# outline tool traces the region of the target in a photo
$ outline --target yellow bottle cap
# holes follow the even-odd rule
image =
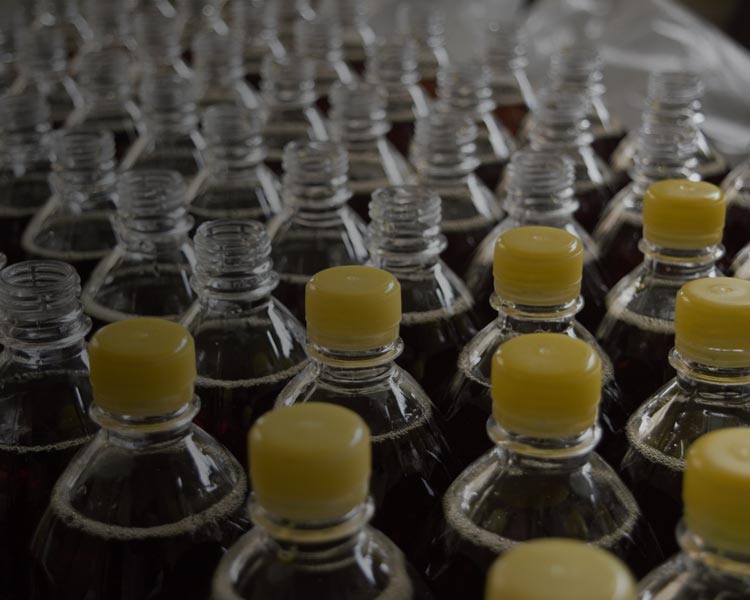
[[[725,202],[721,189],[709,183],[681,180],[663,180],[650,185],[644,196],[643,205],[643,237],[655,246],[679,250],[698,249],[720,244],[722,240],[725,217]]]
[[[485,600],[548,600],[553,597],[557,600],[635,600],[637,596],[636,584],[627,567],[616,557],[604,550],[577,540],[552,538],[531,541],[517,545],[495,561],[488,573]]]
[[[530,437],[543,438],[572,437],[595,425],[601,390],[601,362],[595,350],[585,342],[562,334],[536,333],[512,338],[501,345],[495,353],[492,362],[491,376],[494,420],[505,430]]]
[[[721,277],[694,280],[684,285],[678,292],[675,309],[675,346],[682,356],[688,360],[715,367],[733,368],[750,367],[750,282],[735,278]]]
[[[259,504],[274,515],[291,520],[324,522],[339,519],[367,499],[371,466],[370,434],[367,425],[356,413],[340,406],[321,402],[308,402],[274,410],[261,417],[251,429],[248,436],[249,470],[255,496]]]
[[[562,229],[536,226],[529,226],[511,230],[499,235],[495,246],[493,272],[495,293],[505,301],[533,306],[549,306],[563,304],[576,299],[580,293],[583,263],[583,245],[577,237]]]
[[[688,529],[702,538],[710,545],[722,551],[746,554],[750,553],[750,512],[747,507],[750,496],[750,428],[728,428],[705,434],[692,444],[687,454],[683,486],[684,513],[685,523]]]
[[[382,347],[392,343],[397,339],[401,317],[401,293],[400,284],[394,276],[384,270],[363,266],[342,266],[323,270],[312,277],[306,286],[305,305],[308,337],[312,343],[327,348],[350,351],[364,351]]]
[[[177,323],[155,318],[135,318],[107,325],[96,333],[89,344],[90,376],[95,404],[107,411],[118,414],[141,417],[154,416],[173,412],[191,401],[193,397],[196,368],[194,341],[186,329]]]

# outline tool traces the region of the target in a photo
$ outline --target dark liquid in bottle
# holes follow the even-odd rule
[[[259,90],[261,83],[261,74],[259,70],[255,72],[245,72],[245,81],[250,85],[251,85],[254,90]]]
[[[491,190],[495,190],[499,183],[505,168],[507,161],[495,160],[488,160],[482,160],[480,165],[475,171],[476,174],[483,183]]]
[[[617,147],[627,134],[623,131],[607,133],[598,134],[592,142],[592,147],[599,157],[608,162],[609,162]]]
[[[408,156],[410,147],[415,131],[415,122],[413,117],[408,120],[394,120],[391,124],[391,128],[387,133],[386,137],[401,154],[403,156]]]
[[[21,246],[21,238],[35,211],[43,206],[49,198],[51,193],[48,181],[48,174],[39,172],[16,178],[4,173],[0,174],[0,207],[7,207],[11,210],[0,212],[0,251],[6,255],[9,264],[26,259],[25,253]]]
[[[138,158],[133,166],[133,169],[164,169],[176,171],[186,178],[196,176],[203,166],[203,161],[198,150],[194,148],[184,147],[186,148],[173,148],[155,153],[146,152]]]
[[[723,271],[728,272],[730,265],[737,254],[750,240],[750,197],[744,200],[742,192],[727,193],[727,205],[726,220],[723,237],[723,244],[726,252],[720,263]]]
[[[445,227],[445,216],[443,232],[448,242],[448,248],[442,253],[441,257],[448,266],[457,273],[465,271],[475,251],[485,237],[491,232],[495,224],[491,222],[479,222],[469,224],[465,227]],[[451,199],[443,199],[444,205]],[[475,299],[482,297],[474,294]]]
[[[362,218],[365,223],[369,223],[370,219],[369,214],[369,204],[372,198],[370,193],[355,193],[348,201],[349,206]]]
[[[298,276],[295,276],[293,281],[283,276],[278,287],[274,290],[273,294],[284,306],[288,308],[297,319],[304,323],[305,321],[305,291],[306,281],[302,282],[302,276],[299,276],[299,281],[297,281]]]
[[[616,232],[601,245],[600,261],[607,284],[611,287],[641,264],[643,260],[643,255],[638,246],[642,236],[642,224],[625,221],[621,221]]]
[[[583,185],[577,185],[575,195],[579,202],[579,206],[575,213],[575,219],[585,228],[587,232],[591,233],[597,224],[604,209],[612,197],[609,187],[605,185],[588,184]]]
[[[437,80],[435,76],[431,76],[424,78],[420,81],[420,84],[430,97],[437,98]]]
[[[521,102],[516,104],[498,104],[494,111],[496,117],[508,130],[514,136],[517,134],[525,118],[529,111],[525,103]]]

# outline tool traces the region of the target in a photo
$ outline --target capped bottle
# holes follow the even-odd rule
[[[674,376],[669,366],[669,353],[674,344],[674,318],[676,297],[680,287],[691,280],[721,275],[715,264],[722,254],[721,241],[725,215],[725,203],[720,190],[711,184],[684,180],[666,180],[650,185],[643,198],[643,238],[639,246],[644,255],[643,262],[612,289],[607,298],[607,313],[597,332],[597,338],[612,360],[616,379],[623,392],[625,407],[630,414],[654,392]]]
[[[633,181],[616,194],[607,207],[593,234],[601,249],[601,263],[609,286],[614,285],[641,262],[643,255],[639,248],[643,225],[642,215],[644,196],[652,183],[667,179],[686,179],[697,181],[695,151],[695,129],[689,122],[686,127],[664,124],[651,120],[646,120],[642,124],[638,134],[638,148],[631,174]]]
[[[282,163],[284,151],[288,143],[300,140],[327,141],[329,136],[324,118],[316,106],[315,69],[314,63],[306,57],[290,56],[279,58],[268,55],[264,60],[262,68],[262,96],[265,107],[265,126],[262,132],[268,148],[266,163],[277,175],[282,175]]]
[[[415,123],[418,118],[426,117],[429,113],[429,101],[423,88],[419,85],[420,79],[418,68],[417,47],[415,42],[409,38],[397,38],[393,39],[380,39],[368,48],[365,77],[368,82],[377,86],[382,90],[386,98],[386,115],[392,127],[386,136],[402,155],[407,155],[415,132]]]
[[[476,142],[479,165],[475,171],[487,187],[493,190],[497,187],[506,164],[515,148],[515,144],[509,132],[497,119],[494,114],[495,105],[489,77],[490,72],[486,64],[479,63],[460,63],[442,68],[438,74],[438,102],[434,108],[451,113],[461,113],[473,120],[477,128],[477,137]]]
[[[584,247],[580,239],[570,232],[558,228],[539,226],[527,226],[508,230],[498,236],[494,249],[493,272],[494,288],[489,301],[495,313],[495,319],[466,344],[458,356],[457,367],[450,383],[436,400],[446,416],[446,431],[452,451],[462,465],[467,465],[492,447],[492,441],[479,435],[492,411],[491,384],[492,355],[505,341],[523,334],[538,332],[559,333],[584,341],[595,349],[602,365],[602,394],[600,418],[604,438],[599,450],[606,460],[617,467],[625,451],[624,428],[628,416],[620,404],[621,400],[610,360],[587,329],[576,320],[584,303],[580,295],[585,257]]]
[[[552,589],[557,600],[637,600],[637,588],[635,580],[627,567],[616,557],[601,548],[576,540],[557,538],[535,540],[518,545],[496,560],[487,574],[485,600],[548,600]]]
[[[364,219],[368,219],[368,207],[372,193],[378,188],[393,185],[403,185],[412,181],[414,176],[410,166],[404,157],[391,144],[385,136],[390,127],[385,107],[385,99],[379,88],[372,84],[357,82],[349,85],[335,84],[331,87],[330,96],[332,107],[330,113],[332,139],[346,148],[349,161],[349,178],[352,195],[349,204]]]
[[[109,325],[95,334],[89,347],[93,396],[91,416],[102,428],[66,468],[54,488],[32,542],[32,600],[52,598],[78,599],[97,598],[207,598],[211,576],[223,553],[249,526],[242,513],[248,486],[242,467],[218,442],[191,422],[200,405],[193,388],[196,373],[194,340],[181,325],[158,319],[140,318]]]
[[[437,79],[440,68],[448,65],[450,61],[445,45],[446,14],[444,10],[437,6],[418,5],[411,3],[402,6],[403,13],[399,22],[405,23],[405,29],[402,33],[413,39],[417,45],[418,71],[420,75],[420,84],[432,98],[437,97]]]
[[[574,192],[579,204],[574,217],[590,233],[594,228],[611,197],[611,175],[608,165],[594,153],[592,145],[593,138],[587,118],[587,98],[564,89],[547,88],[539,92],[533,112],[534,119],[529,134],[529,144],[532,149],[568,156],[574,166]]]
[[[49,120],[49,108],[42,95],[30,90],[18,95],[7,95],[0,97],[0,133],[2,140],[0,147],[0,241],[0,249],[12,263],[22,259],[21,237],[32,216],[39,210],[50,197],[49,175],[51,170],[51,126]]]
[[[705,598],[725,598],[729,600],[739,600],[750,595],[750,541],[746,505],[750,485],[750,430],[744,427],[720,430],[702,436],[689,449],[686,460],[683,489],[684,517],[675,535],[682,551],[648,575],[640,584],[640,600],[701,600]]]
[[[594,349],[583,341],[562,334],[536,333],[512,338],[499,347],[492,360],[493,417],[488,421],[487,432],[496,446],[469,466],[451,485],[442,501],[443,520],[431,544],[432,551],[426,573],[442,598],[479,597],[483,575],[495,557],[528,540],[545,537],[575,538],[618,554],[639,575],[663,560],[656,540],[644,520],[632,495],[610,466],[593,451],[601,433],[596,419],[602,381],[601,364]]]
[[[234,2],[230,5],[232,28],[235,34],[242,38],[242,48],[243,68],[246,80],[255,90],[260,89],[261,81],[261,69],[264,57],[270,55],[279,58],[284,56],[286,52],[278,37],[278,15],[273,3],[267,3],[262,0],[248,0],[241,2]]]
[[[605,311],[604,299],[608,290],[598,263],[599,250],[596,244],[576,220],[574,215],[579,204],[574,192],[574,165],[568,158],[549,151],[526,150],[516,152],[506,170],[502,203],[508,215],[484,239],[478,247],[465,274],[465,280],[478,304],[478,310],[483,322],[489,322],[497,316],[488,301],[494,289],[493,266],[496,239],[503,232],[523,226],[534,225],[561,228],[578,237],[582,242],[584,250],[583,278],[581,292],[584,302],[579,318],[586,327],[592,330],[597,326]]]
[[[111,222],[117,202],[114,141],[110,132],[71,129],[57,132],[52,142],[53,170],[51,175],[52,195],[43,208],[35,214],[22,236],[22,247],[27,254],[41,258],[63,260],[73,265],[83,280],[87,278],[95,266],[114,246],[116,241]]]
[[[329,4],[329,10],[332,14],[327,16],[340,19],[342,30],[342,49],[344,59],[356,73],[363,74],[365,67],[367,51],[376,41],[376,34],[368,22],[367,5],[364,0],[335,0]]]
[[[88,361],[85,340],[92,323],[83,313],[79,299],[81,281],[72,266],[56,261],[28,261],[14,264],[0,271],[0,336],[5,349],[0,356],[0,419],[5,424],[0,431],[0,532],[4,543],[0,544],[0,575],[3,579],[3,593],[10,599],[28,599],[28,548],[35,528],[45,509],[54,484],[71,459],[96,431],[96,425],[89,419],[88,410],[92,397],[88,377]]]
[[[287,385],[277,398],[276,407],[312,402],[328,402],[352,409],[365,420],[373,436],[373,473],[371,488],[376,507],[375,526],[389,536],[409,556],[414,550],[417,536],[425,517],[448,485],[453,474],[448,449],[438,426],[436,410],[426,394],[413,378],[394,363],[403,348],[399,335],[399,323],[401,319],[401,296],[399,283],[393,275],[374,267],[350,266],[327,269],[315,275],[306,287],[306,317],[311,363]]]
[[[188,235],[194,223],[187,211],[185,186],[179,174],[173,171],[139,170],[123,174],[118,181],[118,203],[115,226],[118,241],[114,249],[99,262],[84,288],[82,298],[85,311],[99,323],[107,323],[139,316],[156,316],[176,320],[194,303],[195,296],[188,283],[195,261],[194,251]]]
[[[250,473],[253,491],[249,514],[256,527],[236,543],[222,560],[214,578],[212,597],[216,600],[237,600],[254,598],[327,599],[334,597],[351,600],[391,597],[395,600],[428,599],[432,597],[395,544],[382,533],[368,525],[374,510],[368,492],[371,470],[371,435],[363,419],[352,410],[323,402],[312,402],[276,410],[261,418],[248,434]]]
[[[417,121],[415,137],[410,152],[410,159],[417,172],[417,183],[431,189],[440,196],[443,202],[442,228],[449,246],[444,254],[445,263],[457,272],[463,272],[477,246],[492,229],[504,214],[497,199],[475,173],[480,164],[477,155],[477,142],[478,130],[472,119],[464,115],[436,111]]]
[[[674,319],[675,345],[670,354],[670,362],[677,376],[640,406],[628,422],[627,431],[630,448],[622,464],[622,470],[641,507],[657,533],[663,548],[677,551],[673,532],[682,513],[681,496],[686,453],[691,444],[700,436],[709,431],[731,427],[750,426],[750,347],[747,342],[750,337],[750,282],[733,278],[720,277],[694,280],[684,285],[677,295]]]
[[[114,136],[117,161],[121,161],[144,129],[142,113],[132,98],[132,91],[129,75],[130,61],[127,53],[120,49],[106,49],[89,52],[82,58],[78,80],[81,87],[84,103],[81,109],[74,111],[66,123],[66,127],[83,126],[88,128],[110,130]]]
[[[347,204],[351,194],[348,179],[348,161],[346,151],[340,146],[331,142],[292,142],[285,149],[282,196],[286,209],[269,223],[268,228],[272,243],[272,257],[281,280],[276,297],[300,319],[304,316],[304,289],[309,279],[317,272],[332,266],[363,264],[369,259],[366,240],[366,225]]]
[[[279,281],[270,257],[271,245],[263,225],[255,221],[235,220],[208,221],[198,228],[195,237],[196,267],[190,283],[199,298],[180,320],[194,337],[197,355],[197,392],[201,400],[201,410],[196,419],[202,427],[222,443],[244,464],[247,456],[246,435],[249,427],[263,414],[271,408],[276,397],[290,379],[302,369],[306,362],[304,328],[272,294]]]
[[[441,200],[436,194],[425,188],[414,186],[385,187],[375,191],[370,206],[369,246],[372,265],[385,270],[397,277],[401,287],[402,315],[400,333],[405,349],[397,362],[419,382],[433,400],[437,400],[442,393],[448,374],[454,370],[459,352],[477,331],[473,314],[473,299],[462,281],[439,257],[448,244],[441,232]]]
[[[151,71],[159,71],[164,72],[173,71],[185,78],[190,78],[194,74],[183,58],[181,44],[181,29],[182,23],[177,12],[172,4],[158,0],[150,0],[139,5],[134,15],[135,33],[137,44],[137,55],[142,77],[144,72]]]
[[[725,247],[726,253],[725,257],[728,264],[736,263],[732,267],[735,271],[745,262],[748,251],[744,249],[750,241],[750,195],[750,160],[745,160],[734,168],[721,183],[721,188],[725,195],[727,206],[727,220],[723,242]]]
[[[251,113],[237,106],[217,105],[206,110],[203,116],[203,129],[207,144],[205,154],[206,167],[196,178],[191,186],[189,209],[198,222],[216,219],[253,219],[266,221],[281,212],[280,183],[277,177],[263,162],[266,150],[262,134],[262,116],[256,112]]]
[[[144,131],[131,147],[122,162],[121,170],[140,169],[163,169],[172,170],[187,178],[193,178],[204,166],[205,140],[200,132],[195,90],[192,81],[172,72],[161,73],[154,71],[146,71],[140,85],[140,95],[144,117]]]

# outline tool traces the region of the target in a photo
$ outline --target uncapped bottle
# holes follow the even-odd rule
[[[301,370],[306,362],[304,328],[272,294],[279,282],[278,274],[273,270],[270,242],[263,226],[259,222],[235,220],[207,221],[198,228],[194,240],[197,263],[190,283],[199,298],[180,320],[193,336],[196,347],[198,376],[196,386],[201,402],[201,410],[197,417],[199,424],[228,448],[243,464],[246,459],[246,433],[255,420],[271,408],[276,397],[289,380]]]
[[[364,0],[333,0],[329,5],[329,18],[340,18],[342,29],[342,47],[344,59],[356,73],[364,73],[367,49],[376,42],[376,36],[368,21],[367,4]]]
[[[365,420],[373,435],[373,473],[371,488],[376,507],[375,526],[391,538],[410,556],[425,518],[449,483],[452,475],[449,452],[438,426],[436,410],[428,397],[416,381],[393,362],[403,349],[398,330],[401,317],[401,293],[399,283],[393,275],[373,267],[349,266],[328,269],[315,275],[306,287],[306,317],[311,363],[287,385],[277,398],[277,407],[312,402],[328,402],[352,409]]]
[[[727,222],[723,241],[726,252],[727,263],[735,263],[732,267],[734,271],[739,271],[740,266],[746,262],[748,253],[745,249],[750,240],[750,181],[750,160],[745,160],[734,168],[720,184],[727,203]]]
[[[273,14],[278,23],[278,37],[288,53],[294,52],[294,44],[295,24],[300,20],[310,20],[315,18],[316,14],[311,5],[311,0],[270,0],[266,5],[266,10]]]
[[[267,3],[260,0],[249,0],[241,2],[232,2],[230,6],[233,33],[242,38],[242,53],[245,78],[256,90],[260,89],[261,79],[261,68],[263,60],[266,55],[281,57],[287,52],[278,37],[278,14],[273,8],[273,3]]]
[[[650,185],[643,198],[643,239],[639,245],[644,255],[644,261],[612,289],[607,300],[607,313],[597,333],[597,338],[612,360],[616,379],[623,392],[625,408],[631,413],[656,390],[674,376],[667,359],[674,344],[674,316],[676,296],[681,286],[691,280],[706,277],[717,277],[720,273],[715,264],[722,254],[721,241],[724,223],[725,205],[720,189],[710,184],[685,180],[666,180]]]
[[[191,78],[194,74],[183,58],[181,44],[181,32],[182,22],[178,13],[172,4],[158,0],[139,3],[134,17],[138,64],[141,77],[147,71],[174,72],[185,78]]]
[[[682,551],[646,577],[640,584],[639,600],[702,600],[706,598],[720,598],[730,600],[740,600],[750,595],[750,530],[747,513],[747,499],[750,492],[750,429],[744,428],[727,429],[706,434],[693,443],[687,455],[683,488],[684,518],[677,530],[677,539]]]
[[[195,350],[192,338],[182,326],[165,320],[140,318],[109,325],[95,334],[89,347],[93,401],[91,416],[102,428],[67,467],[56,484],[32,542],[32,600],[54,598],[79,599],[119,597],[124,600],[181,598],[202,599],[208,596],[211,576],[224,551],[248,528],[242,511],[248,489],[242,466],[219,443],[191,422],[200,405],[193,389],[196,372]]]
[[[437,96],[437,78],[440,68],[449,64],[449,57],[446,48],[446,17],[444,9],[438,6],[426,5],[419,6],[413,2],[399,7],[403,12],[397,15],[399,24],[405,26],[403,34],[413,39],[417,46],[418,71],[420,75],[420,84],[432,98]]]
[[[334,597],[344,600],[364,600],[390,598],[394,600],[429,599],[431,595],[417,578],[397,546],[382,533],[368,525],[373,513],[373,501],[368,497],[371,469],[371,434],[363,419],[351,410],[323,402],[312,402],[273,411],[260,419],[248,435],[250,474],[253,491],[249,514],[256,527],[239,540],[220,563],[214,578],[212,599],[235,600],[261,598],[285,598],[289,600],[327,600]]]

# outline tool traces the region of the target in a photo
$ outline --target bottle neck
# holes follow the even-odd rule
[[[750,367],[715,367],[690,360],[683,355],[677,348],[673,348],[670,353],[669,360],[671,366],[675,369],[677,381],[680,387],[696,394],[708,402],[715,401],[721,403],[734,400],[744,404],[750,391]]]
[[[730,593],[736,590],[743,593],[750,587],[750,554],[731,554],[720,551],[712,546],[704,539],[693,533],[681,522],[677,528],[677,541],[682,551],[694,568],[703,572],[706,582],[718,584],[722,591]]]
[[[3,141],[0,147],[0,154],[3,164],[18,172],[22,172],[33,165],[43,163],[47,164],[50,160],[50,135],[51,129],[49,125],[45,123],[25,130],[3,132]]]
[[[522,185],[510,184],[504,198],[504,207],[508,215],[519,223],[565,222],[572,221],[574,214],[578,208],[579,203],[574,194],[573,186],[546,190],[529,189]]]
[[[325,374],[335,379],[341,379],[347,381],[365,381],[373,379],[379,379],[388,374],[394,366],[394,361],[403,352],[403,343],[399,337],[395,341],[385,346],[364,351],[348,351],[326,348],[310,342],[307,348],[308,355],[323,367]]]
[[[144,106],[144,121],[148,132],[155,138],[170,137],[187,136],[197,129],[199,121],[195,105],[191,102],[180,105],[176,105],[169,107],[161,107],[157,108]]]
[[[499,313],[495,322],[498,327],[509,328],[516,333],[532,333],[540,331],[551,332],[564,332],[574,325],[576,314],[583,308],[583,301],[580,297],[563,304],[540,306],[534,306],[511,302],[502,298],[494,292],[490,298],[490,304]]]
[[[530,144],[533,149],[542,149],[560,147],[578,147],[590,145],[593,141],[593,136],[589,129],[589,124],[587,120],[577,122],[573,121],[567,122],[555,122],[535,121],[530,133]]]
[[[680,280],[689,280],[706,277],[716,274],[716,262],[725,254],[722,245],[711,246],[699,249],[678,250],[661,247],[655,245],[644,238],[639,243],[639,250],[644,254],[643,267],[646,271],[661,278]]]
[[[224,143],[209,139],[205,153],[206,162],[210,175],[223,183],[253,181],[257,180],[257,171],[266,156],[266,150],[259,136],[230,143]]]

